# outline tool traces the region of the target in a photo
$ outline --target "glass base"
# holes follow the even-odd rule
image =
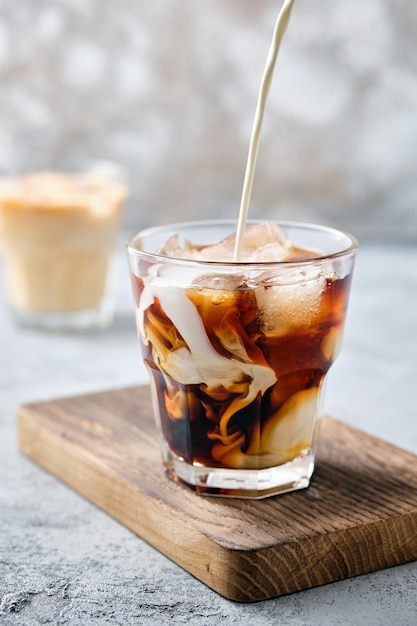
[[[73,332],[104,329],[109,326],[113,319],[114,313],[114,306],[110,303],[106,302],[95,308],[77,311],[57,313],[49,313],[14,310],[13,315],[17,324],[22,327],[54,331],[62,331]]]
[[[260,499],[297,490],[308,488],[314,468],[314,454],[310,452],[305,455],[298,457],[291,462],[275,467],[258,470],[250,470],[228,469],[191,465],[169,453],[169,460],[165,461],[166,472],[171,479],[186,485],[199,494],[227,497],[251,499]]]

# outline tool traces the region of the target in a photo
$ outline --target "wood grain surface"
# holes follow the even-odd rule
[[[29,404],[19,407],[17,414],[18,442],[22,452],[116,519],[217,592],[230,599],[247,602],[265,599],[302,590],[417,559],[417,457],[333,419],[324,417],[320,426],[319,450],[315,472],[309,489],[260,500],[247,500],[200,496],[189,489],[168,479],[163,473],[148,387],[134,387]]]

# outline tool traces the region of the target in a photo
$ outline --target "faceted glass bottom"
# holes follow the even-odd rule
[[[301,489],[308,487],[314,468],[314,454],[310,451],[288,463],[279,466],[257,470],[226,469],[215,467],[208,467],[197,465],[191,465],[168,451],[164,463],[167,474],[171,479],[186,485],[199,494],[250,499],[260,499]]]

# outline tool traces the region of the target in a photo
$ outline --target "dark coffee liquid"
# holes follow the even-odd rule
[[[143,321],[148,343],[142,344],[144,358],[151,374],[158,397],[162,432],[173,453],[187,462],[213,467],[242,468],[262,468],[282,463],[307,453],[311,438],[311,413],[307,406],[316,405],[317,395],[325,375],[335,358],[344,322],[350,283],[350,275],[342,279],[335,277],[324,279],[315,302],[314,310],[307,316],[295,307],[292,318],[279,320],[281,308],[277,307],[277,317],[272,316],[273,328],[260,307],[256,292],[260,289],[264,290],[262,298],[277,297],[267,285],[256,290],[245,287],[236,290],[200,288],[192,287],[185,290],[187,298],[193,303],[203,323],[206,334],[217,353],[230,361],[232,367],[233,361],[240,358],[229,346],[231,337],[237,337],[251,361],[261,366],[269,366],[276,375],[276,381],[264,393],[258,392],[251,402],[229,415],[232,404],[247,396],[251,381],[248,376],[243,375],[231,385],[221,384],[209,389],[205,384],[183,384],[164,373],[160,363],[155,361],[153,343],[157,342],[168,351],[187,349],[187,344],[164,311],[157,297],[145,310]],[[137,299],[141,292],[141,279],[133,277]],[[309,416],[304,419],[303,412]]]

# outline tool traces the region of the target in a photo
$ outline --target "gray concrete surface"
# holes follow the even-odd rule
[[[89,625],[144,625],[185,624],[204,626],[217,624],[313,626],[414,625],[417,620],[417,562],[400,566],[285,597],[249,605],[233,603],[219,596],[102,512],[21,455],[16,449],[14,413],[19,403],[146,382],[140,361],[125,261],[121,250],[116,319],[112,327],[104,332],[86,335],[47,334],[15,328],[6,308],[4,294],[0,293],[0,624],[33,626],[42,624]],[[363,245],[358,259],[343,350],[329,378],[327,408],[334,415],[417,454],[417,428],[415,395],[417,340],[416,326],[417,248],[386,248]]]

